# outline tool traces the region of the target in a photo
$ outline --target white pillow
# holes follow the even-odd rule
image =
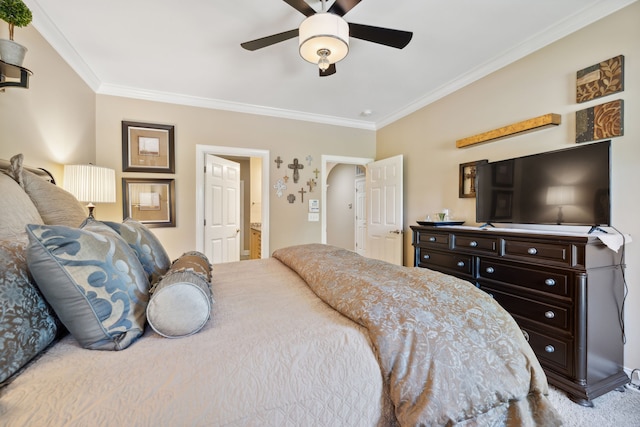
[[[173,263],[169,271],[153,288],[146,312],[148,323],[157,333],[165,337],[172,338],[184,337],[194,334],[204,327],[210,317],[213,300],[211,295],[210,280],[211,267],[206,257],[198,252],[190,252],[185,254]]]

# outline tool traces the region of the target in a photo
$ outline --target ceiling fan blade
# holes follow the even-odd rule
[[[330,64],[326,71],[321,71],[323,70],[319,69],[319,75],[320,77],[324,77],[332,75],[336,73],[336,67],[335,62],[334,64]]]
[[[242,47],[247,50],[253,51],[287,40],[294,38],[298,36],[298,29],[288,31],[284,32],[261,38],[254,40],[242,43],[241,44]]]
[[[380,44],[400,49],[404,48],[412,39],[413,33],[405,31],[372,26],[360,24],[349,23],[350,37],[356,38]]]
[[[303,14],[308,17],[313,15],[317,12],[312,8],[310,7],[308,3],[307,3],[303,0],[284,0],[285,2]]]
[[[334,4],[329,8],[328,12],[336,14],[340,16],[344,16],[347,13],[354,7],[359,4],[361,0],[336,0]]]

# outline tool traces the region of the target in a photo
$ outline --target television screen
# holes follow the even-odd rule
[[[483,223],[556,224],[601,226],[610,225],[610,141],[581,145],[566,149],[477,165],[476,190],[476,222]]]

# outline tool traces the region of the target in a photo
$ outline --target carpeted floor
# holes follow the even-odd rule
[[[593,400],[594,408],[589,408],[578,405],[567,398],[565,394],[557,389],[550,387],[550,400],[562,416],[566,427],[640,427],[640,392],[628,389],[624,392],[612,391]]]

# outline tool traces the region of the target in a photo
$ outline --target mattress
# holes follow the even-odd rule
[[[163,338],[148,328],[142,338],[123,351],[99,351],[82,349],[71,336],[65,336],[7,386],[0,390],[0,426],[120,426],[125,425],[148,426],[299,426],[303,425],[354,426],[395,425],[391,402],[383,388],[381,371],[366,331],[328,306],[312,292],[298,275],[274,258],[216,265],[213,272],[212,289],[215,302],[211,319],[198,334],[178,339]]]

